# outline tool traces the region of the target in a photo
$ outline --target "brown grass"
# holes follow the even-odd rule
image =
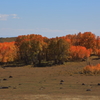
[[[27,96],[26,98],[30,95],[41,95],[64,96],[72,96],[85,95],[90,96],[94,95],[95,96],[99,96],[100,90],[100,86],[97,84],[100,83],[100,77],[99,75],[95,76],[87,76],[83,74],[80,73],[84,66],[86,66],[87,63],[85,61],[83,62],[68,62],[64,65],[48,67],[32,67],[28,66],[24,67],[6,67],[5,69],[1,68],[0,69],[0,87],[10,87],[7,89],[0,89],[0,95],[1,93],[0,100],[29,100],[30,99],[24,99],[26,95]],[[96,60],[92,60],[93,65],[96,62],[100,62],[100,59]],[[31,99],[30,100],[40,100],[38,99]],[[85,90],[89,89],[92,91],[87,91]],[[62,80],[64,80],[64,82],[59,82]],[[12,78],[9,78],[9,76],[12,76]],[[86,85],[82,85],[83,82]],[[8,80],[3,80],[4,78]],[[46,100],[45,98],[44,100]],[[16,96],[16,99],[15,98]]]

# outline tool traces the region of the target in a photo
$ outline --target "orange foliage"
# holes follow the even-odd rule
[[[7,62],[14,61],[17,55],[17,53],[16,55],[17,51],[16,48],[14,44],[16,43],[14,42],[3,42],[5,43],[0,43],[0,62]]]
[[[40,36],[42,35],[33,34],[29,34],[31,35],[26,35],[18,36],[16,40],[16,43],[15,44],[19,51],[19,57],[23,60],[24,60],[26,64],[33,63],[35,63],[39,62],[40,63],[43,58],[42,56],[46,55],[45,54],[45,50],[47,46],[47,43],[44,41],[47,41],[47,38],[45,37]]]
[[[97,56],[100,56],[100,49],[96,49],[95,52]]]
[[[76,45],[75,44],[77,40],[77,35],[76,34],[72,35],[68,34],[70,35],[66,35],[65,38],[70,40],[70,44],[72,45]]]
[[[66,36],[58,37],[65,40],[70,44],[71,44],[71,39],[68,38],[67,35]]]
[[[74,60],[78,59],[82,59],[86,57],[86,58],[90,56],[91,52],[91,49],[86,49],[85,47],[81,46],[71,46],[69,50],[71,58]]]
[[[89,65],[83,68],[83,73],[88,74],[96,74],[100,73],[100,64],[95,65],[97,66],[93,66]]]
[[[25,35],[19,36],[17,37],[15,42],[10,42],[0,43],[0,62],[5,62],[14,61],[17,55],[17,53],[19,54],[18,56],[26,62],[30,62],[30,60],[34,60],[35,63],[37,59],[38,60],[40,60],[37,62],[41,62],[39,61],[47,58],[55,58],[53,57],[54,55],[56,59],[57,58],[56,55],[58,56],[57,53],[58,51],[61,53],[58,55],[63,54],[64,56],[64,52],[70,53],[69,58],[71,58],[73,60],[83,59],[88,57],[93,53],[99,56],[100,56],[100,39],[99,35],[97,38],[92,32],[85,32],[83,33],[79,32],[81,33],[70,35],[70,34],[65,36],[53,38],[49,39],[40,35],[35,34]],[[69,50],[69,52],[63,50],[67,47],[67,43],[71,46]],[[63,40],[59,42],[57,41],[61,39]],[[58,50],[58,48],[59,48],[61,49]],[[52,53],[53,51],[54,53],[54,54]],[[49,56],[51,54],[53,55]],[[49,45],[49,50],[48,48]],[[66,55],[68,56],[67,53]],[[49,53],[49,55],[47,54]]]
[[[67,41],[70,41],[70,44],[74,46],[82,46],[87,48],[88,49],[92,49],[94,52],[96,48],[100,48],[100,37],[96,37],[95,34],[94,34],[91,32],[85,32],[83,33],[79,32],[78,34],[70,35],[71,34],[64,36],[62,36],[66,39],[70,39]]]

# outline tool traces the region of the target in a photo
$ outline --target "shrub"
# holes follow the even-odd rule
[[[83,73],[86,74],[100,74],[100,64],[98,64],[95,66],[89,65],[83,68]]]
[[[72,60],[77,60],[87,58],[89,57],[92,51],[90,50],[92,49],[86,49],[85,47],[81,46],[71,46],[69,50],[70,54]]]

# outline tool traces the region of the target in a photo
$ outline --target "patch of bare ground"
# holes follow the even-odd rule
[[[60,96],[56,95],[48,95],[42,94],[44,95],[10,95],[2,96],[1,95],[0,100],[100,100],[100,96],[87,96],[79,95],[75,96],[77,95],[72,96],[66,95],[58,95]]]
[[[5,69],[1,68],[0,69],[0,100],[100,100],[100,96],[99,98],[100,92],[100,75],[88,76],[85,75],[80,73],[80,72],[87,63],[85,62],[68,62],[64,65],[48,67],[27,67],[6,67]],[[99,63],[100,61],[100,59],[92,59],[92,63],[95,64]]]

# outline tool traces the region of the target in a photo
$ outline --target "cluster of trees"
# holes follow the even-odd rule
[[[69,60],[81,60],[85,58],[87,58],[92,54],[94,54],[100,56],[100,37],[94,36],[96,35],[90,32],[83,32],[85,33],[80,33],[72,35],[68,35],[60,37],[52,38],[43,37],[43,36],[35,34],[25,35],[19,36],[17,37],[15,42],[9,42],[0,43],[0,62],[9,62],[17,60],[24,61],[25,64],[31,64],[39,66],[40,65],[44,62],[48,63],[61,64]]]
[[[46,37],[42,37],[41,35],[30,34],[32,35],[28,35],[18,36],[16,40],[15,45],[17,47],[18,53],[18,57],[19,59],[24,61],[26,65],[27,64],[36,64],[34,65],[39,64],[40,64],[43,59],[44,61],[45,57],[45,51],[47,50],[45,50],[47,46],[46,42],[44,42],[48,40],[47,39]]]
[[[85,32],[83,33],[79,32],[78,34],[70,35],[66,35],[65,37],[69,39],[70,39],[71,44],[75,46],[82,46],[87,48],[88,49],[93,49],[91,50],[95,51],[95,49],[100,49],[100,37],[98,36],[97,36],[91,32]]]
[[[19,52],[19,59],[23,60],[26,64],[41,65],[41,62],[48,62],[53,61],[53,63],[57,64],[59,63],[63,63],[66,59],[67,61],[68,54],[68,50],[70,46],[70,44],[65,40],[67,39],[58,38],[58,37],[50,39],[46,38],[48,37],[43,37],[40,35],[31,34],[31,35],[18,36],[16,40],[15,44]]]

